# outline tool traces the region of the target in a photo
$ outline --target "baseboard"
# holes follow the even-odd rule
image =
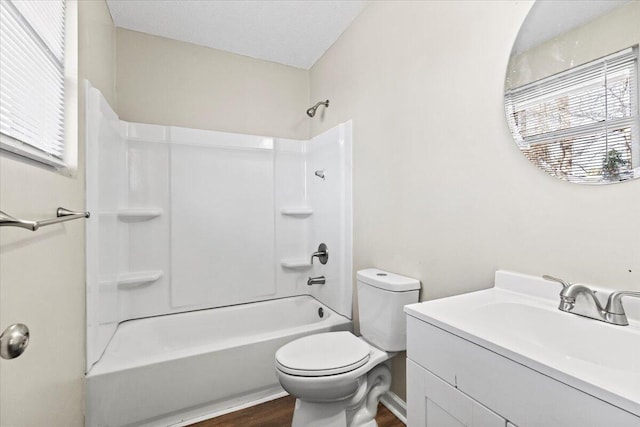
[[[201,416],[177,423],[171,425],[171,427],[181,427],[223,415],[263,403],[289,395],[285,392],[280,392],[240,405],[220,411],[218,411],[202,416]],[[390,391],[380,398],[380,402],[404,424],[407,425],[406,412],[406,403],[394,393]]]
[[[399,397],[393,392],[390,391],[383,395],[380,400],[383,405],[399,419],[402,423],[407,424],[406,411],[406,403]]]
[[[270,401],[289,395],[284,390],[252,401],[228,408],[210,413],[172,424],[168,427],[184,427],[198,422],[203,421],[237,411],[261,404]]]

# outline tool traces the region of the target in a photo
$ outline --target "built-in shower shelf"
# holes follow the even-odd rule
[[[287,216],[305,217],[310,215],[314,212],[312,208],[307,206],[300,206],[296,207],[285,207],[280,210],[281,214]]]
[[[118,217],[121,221],[128,222],[132,222],[147,221],[162,215],[163,210],[159,208],[131,208],[129,209],[122,209],[118,210]]]
[[[286,269],[298,270],[302,270],[311,268],[311,265],[309,259],[285,259],[281,260],[281,266]]]
[[[156,271],[150,271],[134,272],[123,274],[119,276],[117,281],[118,287],[127,288],[137,287],[143,285],[152,283],[160,279],[163,275],[163,271],[158,270]]]

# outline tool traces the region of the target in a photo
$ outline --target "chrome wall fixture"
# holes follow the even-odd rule
[[[327,246],[325,243],[321,243],[318,247],[318,251],[314,252],[311,256],[310,260],[310,264],[313,264],[314,257],[317,257],[319,259],[320,263],[324,265],[328,262],[328,258],[329,254],[328,253]]]
[[[308,286],[317,285],[323,285],[326,283],[326,279],[325,276],[319,276],[317,277],[309,277],[307,283]],[[319,316],[322,317],[322,316],[323,315]]]
[[[38,221],[24,220],[18,219],[4,212],[0,211],[0,227],[6,226],[24,228],[33,231],[35,231],[41,227],[81,218],[90,218],[90,212],[76,212],[60,207],[56,210],[56,218],[42,220]]]
[[[313,118],[315,116],[317,108],[321,105],[324,105],[326,109],[327,108],[329,107],[329,101],[328,99],[325,101],[321,101],[315,104],[314,106],[307,109],[306,113],[309,117]]]

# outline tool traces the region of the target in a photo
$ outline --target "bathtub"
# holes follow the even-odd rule
[[[91,368],[86,377],[87,396],[86,425],[90,427],[117,426],[171,426],[252,403],[267,400],[283,393],[275,374],[274,355],[276,350],[287,342],[306,335],[328,331],[351,330],[352,324],[350,320],[334,312],[310,296],[299,296],[254,303],[126,321],[120,324],[100,360]]]

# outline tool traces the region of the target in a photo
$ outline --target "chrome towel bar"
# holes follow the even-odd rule
[[[5,226],[10,226],[23,228],[35,231],[41,227],[72,220],[80,218],[89,218],[91,212],[76,212],[60,207],[59,207],[56,212],[57,217],[55,218],[37,221],[21,220],[16,218],[1,211],[0,212],[0,227]]]

